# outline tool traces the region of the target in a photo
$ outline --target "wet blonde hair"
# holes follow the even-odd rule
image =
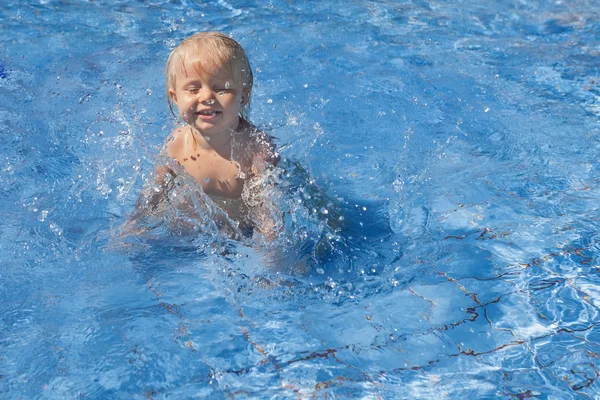
[[[166,90],[169,107],[173,115],[177,117],[178,114],[174,112],[172,100],[169,93],[170,90],[175,90],[176,84],[176,65],[183,66],[190,63],[209,67],[230,68],[233,77],[236,84],[241,85],[246,101],[240,113],[245,120],[249,111],[251,90],[253,85],[253,75],[249,61],[242,47],[233,39],[219,32],[198,32],[182,41],[170,54],[166,66]]]

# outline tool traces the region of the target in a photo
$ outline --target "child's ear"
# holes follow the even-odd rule
[[[168,91],[169,97],[173,102],[173,103],[177,104],[177,100],[176,91],[173,89],[169,89]]]
[[[244,90],[241,97],[241,105],[244,106],[246,105],[249,99],[249,94],[250,94],[249,90]]]

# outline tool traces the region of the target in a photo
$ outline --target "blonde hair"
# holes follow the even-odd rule
[[[174,116],[179,115],[173,111],[173,104],[169,94],[169,90],[175,90],[176,84],[176,65],[183,66],[188,63],[198,63],[213,67],[229,67],[236,83],[241,85],[246,97],[246,101],[240,113],[245,120],[249,111],[251,90],[253,85],[253,75],[249,61],[242,47],[233,39],[219,32],[198,32],[183,40],[169,55],[166,66],[166,89],[169,108]]]

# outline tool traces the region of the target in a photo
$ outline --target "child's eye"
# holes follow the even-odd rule
[[[221,95],[222,95],[226,93],[231,92],[235,89],[233,88],[232,88],[230,83],[231,82],[227,81],[223,83],[222,83],[217,86],[216,86],[214,90]]]
[[[191,88],[186,89],[189,90],[187,91],[193,94],[199,93],[197,92],[201,89],[193,87]]]

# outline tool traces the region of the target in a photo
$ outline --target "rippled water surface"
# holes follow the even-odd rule
[[[0,13],[0,397],[5,398],[507,398],[600,399],[600,301],[599,226],[600,6],[594,1],[370,1],[362,0],[128,1],[3,1]],[[182,38],[198,30],[220,30],[232,35],[245,47],[256,72],[251,120],[277,138],[283,156],[310,178],[295,186],[293,197],[314,190],[335,201],[336,213],[344,220],[333,240],[321,224],[325,211],[316,203],[291,230],[313,244],[291,249],[289,258],[275,262],[250,245],[211,237],[183,238],[160,232],[150,242],[116,244],[111,231],[127,218],[167,133],[175,126],[165,101],[163,69],[168,53]],[[295,253],[312,255],[309,272],[292,273]],[[329,238],[332,244],[322,252],[315,243]]]

